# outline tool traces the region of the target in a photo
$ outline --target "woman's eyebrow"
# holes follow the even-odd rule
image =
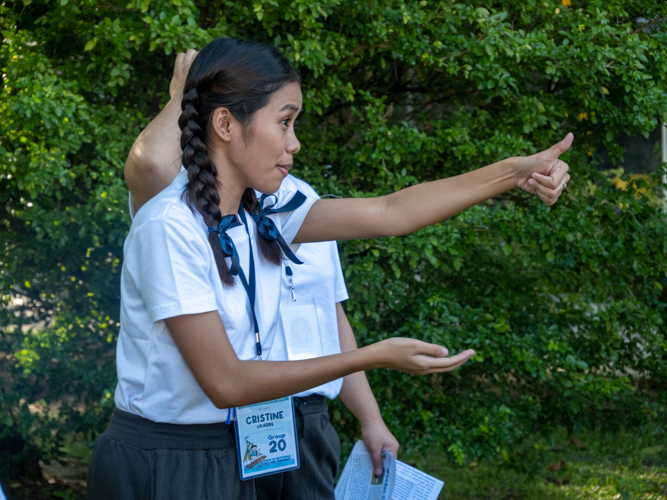
[[[300,113],[304,111],[304,108],[300,108],[297,106],[293,104],[287,104],[281,108],[280,112],[287,110],[290,110],[295,112]]]

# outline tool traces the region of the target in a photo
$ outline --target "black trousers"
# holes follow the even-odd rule
[[[221,423],[211,424],[183,425],[156,423],[135,415],[115,409],[109,425],[96,444],[88,470],[87,500],[256,500],[255,480],[240,481],[235,442],[234,426]]]
[[[255,479],[257,490],[257,500],[334,500],[334,480],[337,474],[340,458],[340,440],[338,434],[329,421],[327,405],[323,396],[314,395],[306,398],[294,398],[296,423],[300,454],[300,469],[258,478]]]

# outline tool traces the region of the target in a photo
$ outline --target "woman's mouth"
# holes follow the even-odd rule
[[[278,165],[276,166],[280,171],[283,175],[285,178],[289,173],[290,168],[291,170],[292,164],[287,164],[285,165]]]

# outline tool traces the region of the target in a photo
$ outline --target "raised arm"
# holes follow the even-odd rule
[[[173,317],[165,320],[167,326],[187,364],[201,388],[217,407],[225,408],[256,403],[294,394],[362,370],[378,368],[389,368],[418,375],[451,371],[464,363],[475,353],[471,349],[447,358],[448,351],[443,347],[405,338],[393,338],[349,352],[302,361],[243,361],[238,359],[226,334],[219,313],[213,312]]]
[[[373,238],[405,235],[450,217],[470,207],[514,188],[520,188],[538,196],[548,205],[554,205],[570,178],[568,172],[569,166],[558,157],[570,147],[574,136],[570,133],[563,140],[546,150],[531,156],[510,158],[461,175],[413,186],[382,197],[372,198],[328,199],[319,200],[312,206],[293,242],[298,243],[317,241]]]
[[[178,53],[170,86],[170,100],[160,113],[150,122],[135,141],[127,158],[124,171],[125,179],[137,209],[169,185],[179,172],[181,164],[181,152],[180,143],[181,131],[178,125],[178,119],[181,113],[181,102],[183,85],[189,68],[197,53],[196,49],[192,49],[185,53]]]

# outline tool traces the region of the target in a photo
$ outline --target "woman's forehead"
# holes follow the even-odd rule
[[[271,109],[273,111],[280,113],[287,111],[292,111],[297,113],[301,111],[303,106],[301,86],[297,83],[289,83],[277,91],[276,91],[268,105]]]

